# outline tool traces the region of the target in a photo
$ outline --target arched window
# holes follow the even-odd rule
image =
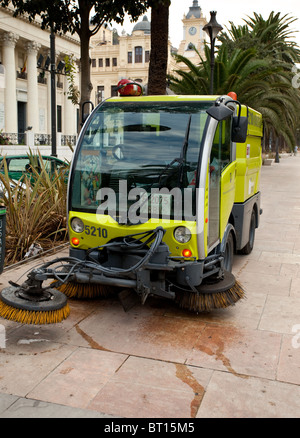
[[[136,46],[135,49],[135,63],[142,63],[143,53],[143,48],[140,46]]]

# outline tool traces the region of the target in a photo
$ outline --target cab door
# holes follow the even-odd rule
[[[228,118],[219,122],[216,129],[212,146],[209,163],[209,206],[208,229],[208,252],[214,248],[222,239],[232,209],[235,193],[236,164],[234,149],[234,144],[231,143],[231,125],[232,117]]]

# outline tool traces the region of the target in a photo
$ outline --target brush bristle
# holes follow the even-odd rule
[[[226,308],[233,305],[241,299],[245,298],[245,294],[244,290],[240,284],[237,281],[234,286],[227,291],[208,294],[209,293],[200,293],[186,292],[178,294],[177,301],[180,307],[195,312],[206,312],[211,311],[217,309]]]
[[[62,284],[58,282],[53,282],[50,286],[54,287],[65,295],[70,298],[85,299],[92,299],[101,297],[105,298],[110,296],[114,293],[114,289],[111,287],[103,285],[78,283],[70,282]]]
[[[58,323],[62,321],[68,317],[70,313],[70,309],[68,304],[61,308],[61,309],[49,311],[32,311],[15,308],[4,303],[0,300],[0,316],[6,319],[14,321],[25,324],[34,324],[38,325],[47,324]]]

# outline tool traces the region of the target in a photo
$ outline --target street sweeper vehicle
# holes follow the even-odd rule
[[[121,90],[121,96],[109,98],[98,105],[87,118],[81,131],[71,166],[68,184],[68,224],[70,244],[69,257],[54,260],[30,272],[26,281],[21,285],[13,284],[1,292],[0,315],[12,319],[35,323],[56,322],[66,317],[68,313],[67,297],[86,298],[105,296],[111,292],[118,294],[125,309],[137,298],[144,304],[149,296],[169,298],[185,309],[199,312],[231,306],[244,296],[244,291],[231,272],[234,252],[249,254],[253,248],[255,231],[259,224],[260,210],[260,188],[262,117],[260,113],[240,103],[234,93],[222,96],[189,96],[183,95],[139,96],[134,85],[126,82]],[[43,282],[51,278],[55,281],[49,286],[43,286]]]

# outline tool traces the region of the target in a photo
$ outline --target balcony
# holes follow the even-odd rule
[[[20,71],[17,71],[16,74],[17,79],[23,79],[27,80],[27,74],[24,70],[24,72]]]
[[[38,83],[41,84],[45,84],[46,86],[47,82],[47,78],[46,78],[41,75],[40,75],[36,78],[38,79]]]

